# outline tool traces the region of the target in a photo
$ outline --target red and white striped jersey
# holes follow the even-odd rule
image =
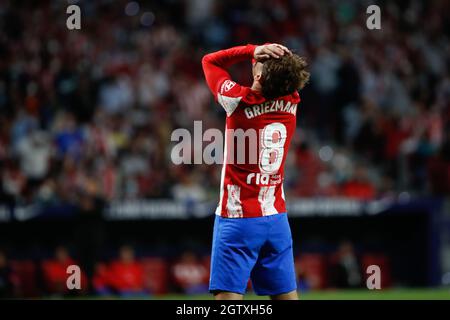
[[[202,61],[204,71],[207,82],[218,103],[224,108],[227,114],[225,132],[224,161],[222,169],[220,187],[220,198],[216,214],[225,217],[236,218],[257,217],[286,212],[285,200],[283,188],[284,172],[284,165],[291,139],[295,131],[297,106],[300,101],[298,91],[283,97],[270,100],[265,99],[261,93],[240,85],[231,80],[226,68],[234,63],[245,60],[251,60],[256,46],[252,45],[231,48],[206,55]]]

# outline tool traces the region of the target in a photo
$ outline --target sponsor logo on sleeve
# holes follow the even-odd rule
[[[222,84],[220,92],[223,93],[230,91],[236,84],[236,83],[230,80],[227,80]]]

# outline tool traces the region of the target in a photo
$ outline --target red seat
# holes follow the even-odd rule
[[[209,255],[202,258],[202,263],[206,269],[209,275],[210,271],[211,262],[211,258]]]
[[[326,287],[327,281],[326,265],[326,261],[325,257],[320,254],[302,254],[296,259],[296,263],[297,275],[299,275],[300,281],[306,281],[308,286],[312,289],[321,289]]]
[[[36,279],[36,266],[33,261],[29,260],[19,261],[14,260],[10,262],[13,279],[14,290],[17,296],[22,297],[34,297],[38,295],[38,291]]]

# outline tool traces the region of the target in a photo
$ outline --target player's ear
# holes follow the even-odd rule
[[[254,77],[254,81],[262,82],[262,76],[259,72],[258,74],[255,74]]]

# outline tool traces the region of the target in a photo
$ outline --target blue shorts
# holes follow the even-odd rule
[[[211,262],[210,284],[209,288],[210,292],[217,292],[221,291],[245,294],[249,278],[257,295],[275,295],[290,292],[296,289],[296,276],[294,264],[291,232],[286,212],[269,216],[250,218],[227,218],[216,216],[214,226]]]

